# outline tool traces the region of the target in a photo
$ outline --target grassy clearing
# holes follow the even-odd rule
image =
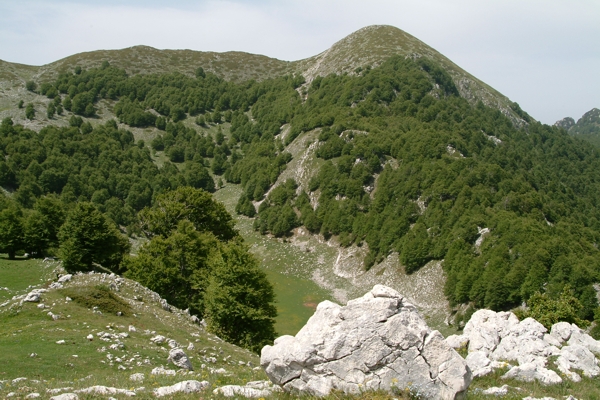
[[[9,260],[6,254],[0,254],[0,304],[14,296],[22,293],[31,285],[39,285],[51,279],[54,263],[45,263],[37,259],[29,259],[18,257],[14,260]]]
[[[237,228],[251,249],[261,262],[270,282],[274,285],[277,302],[278,314],[276,321],[276,329],[279,334],[295,334],[303,326],[313,313],[318,303],[331,297],[328,291],[320,287],[310,279],[312,268],[317,262],[319,255],[305,252],[286,242],[261,235],[252,228],[252,220],[243,216],[235,215],[234,209],[242,189],[237,185],[227,184],[226,186],[215,193],[215,198],[226,206],[227,210],[235,216]]]

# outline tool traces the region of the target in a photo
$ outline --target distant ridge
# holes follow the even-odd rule
[[[284,61],[265,56],[233,51],[222,53],[187,50],[160,50],[147,46],[136,46],[119,50],[101,50],[76,54],[43,66],[31,66],[7,62],[0,60],[0,88],[4,89],[22,87],[26,81],[32,79],[38,82],[52,81],[62,72],[73,70],[76,65],[85,68],[99,67],[103,61],[107,60],[113,65],[124,69],[130,74],[178,72],[191,76],[199,66],[227,80],[239,82],[252,79],[261,80],[292,73],[304,75],[308,82],[318,76],[325,76],[332,73],[339,74],[353,74],[358,67],[376,67],[391,56],[397,55],[414,58],[427,57],[439,63],[451,75],[460,94],[472,104],[482,101],[486,105],[499,109],[504,114],[510,117],[517,126],[525,123],[522,116],[515,112],[513,104],[508,98],[464,70],[436,50],[409,34],[393,26],[381,25],[374,25],[360,29],[337,42],[324,52],[309,58],[297,61]]]

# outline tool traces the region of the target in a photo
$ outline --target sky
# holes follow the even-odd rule
[[[600,108],[600,0],[271,0],[103,0],[0,0],[0,60],[33,65],[43,65],[76,53],[104,49],[119,49],[137,45],[146,45],[161,49],[189,49],[203,51],[243,51],[293,61],[316,55],[344,37],[365,26],[382,24],[395,26],[416,37],[440,52],[470,73],[515,101],[533,117],[544,123],[551,124],[567,116],[577,119],[593,108]]]

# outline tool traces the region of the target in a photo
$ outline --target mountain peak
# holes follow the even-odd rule
[[[335,43],[328,49],[317,55],[294,63],[294,70],[304,76],[308,83],[318,76],[326,76],[332,73],[341,74],[345,73],[354,74],[357,68],[369,66],[376,67],[391,56],[401,56],[413,58],[427,57],[445,69],[451,76],[461,96],[473,104],[480,101],[484,104],[498,109],[504,114],[510,117],[517,127],[526,123],[513,109],[513,104],[508,98],[462,69],[442,54],[422,41],[398,28],[387,25],[371,25],[358,30]]]

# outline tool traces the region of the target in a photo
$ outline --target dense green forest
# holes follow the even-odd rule
[[[307,84],[301,76],[287,76],[258,82],[230,83],[197,69],[194,76],[175,74],[130,76],[106,63],[99,69],[62,74],[55,82],[38,85],[40,92],[55,100],[51,103],[86,119],[88,123],[73,117],[73,128],[46,127],[38,134],[3,120],[0,132],[0,185],[13,189],[15,206],[3,207],[26,221],[48,201],[68,207],[80,201],[92,202],[106,217],[134,233],[143,229],[137,212],[153,205],[166,191],[189,185],[211,191],[216,190],[209,172],[244,189],[235,210],[255,219],[255,229],[279,237],[289,235],[293,228],[303,225],[312,233],[336,237],[342,246],[368,246],[365,269],[396,251],[409,274],[432,260],[442,260],[447,277],[446,294],[452,304],[469,303],[498,310],[511,308],[539,293],[558,298],[568,284],[582,304],[579,317],[591,320],[597,304],[593,283],[599,279],[600,199],[600,158],[597,149],[568,135],[564,130],[535,122],[515,102],[511,108],[524,121],[519,129],[503,112],[480,103],[472,105],[462,98],[448,73],[428,59],[392,57],[376,68],[359,68],[352,74],[319,76]],[[288,179],[266,195],[292,158],[285,148],[303,133],[314,130],[319,134],[316,156],[324,161],[307,186]],[[109,100],[120,122],[137,127],[155,126],[161,133],[147,146],[113,123],[91,127],[98,100]],[[163,152],[171,160],[159,169],[152,161],[153,152]],[[53,232],[38,249],[30,243],[23,247],[29,251],[57,245]],[[205,125],[220,125],[214,137],[202,133]],[[186,226],[172,228],[185,236]],[[230,123],[228,131],[219,128],[224,121]],[[194,125],[182,122],[193,117]]]

